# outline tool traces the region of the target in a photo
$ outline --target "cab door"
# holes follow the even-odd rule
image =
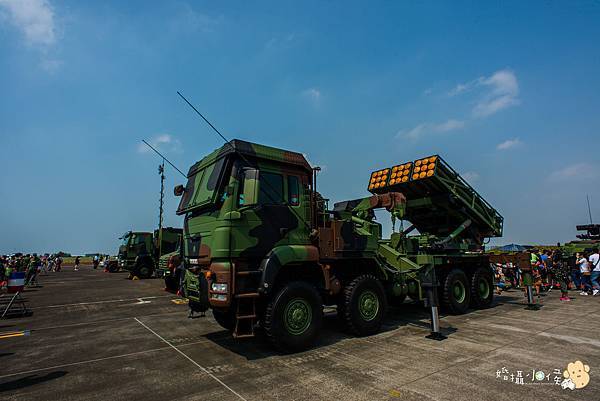
[[[252,259],[261,259],[276,246],[289,244],[289,233],[297,228],[300,223],[290,208],[287,198],[285,181],[286,175],[279,171],[261,169],[259,173],[260,190],[257,204],[246,208],[241,203],[242,224],[235,228],[234,252],[239,252],[240,257],[246,257]]]

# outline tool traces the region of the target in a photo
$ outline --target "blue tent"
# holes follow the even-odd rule
[[[526,250],[526,248],[520,245],[516,244],[509,244],[498,248],[498,249],[502,251],[513,252],[521,252]]]

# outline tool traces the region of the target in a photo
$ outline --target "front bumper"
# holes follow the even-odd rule
[[[232,293],[231,272],[231,264],[228,262],[217,262],[211,264],[209,268],[204,268],[196,267],[190,268],[185,271],[184,287],[188,298],[193,301],[203,303],[205,302],[212,307],[219,308],[228,308],[231,304]]]

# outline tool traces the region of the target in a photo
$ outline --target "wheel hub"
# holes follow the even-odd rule
[[[284,311],[284,325],[289,333],[295,335],[299,335],[305,332],[308,328],[312,320],[312,311],[310,305],[303,299],[298,298],[290,301]]]
[[[482,279],[481,279],[479,283],[479,293],[480,297],[484,299],[488,297],[489,295],[489,290],[490,292],[489,286],[486,280]]]
[[[371,291],[365,291],[360,295],[359,300],[359,311],[361,318],[367,321],[373,320],[376,317],[379,310],[379,300],[376,294]]]
[[[453,293],[455,298],[458,303],[463,303],[465,299],[466,295],[465,287],[464,286],[462,282],[458,281],[456,281],[453,286]]]

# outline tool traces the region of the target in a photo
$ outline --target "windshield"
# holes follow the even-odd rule
[[[122,242],[121,240],[121,245],[126,246],[127,246],[129,240],[130,234],[128,233],[122,236],[124,237],[121,238]]]
[[[189,176],[187,184],[177,212],[182,212],[214,202],[214,198],[218,188],[225,164],[225,158],[221,158],[214,163],[196,171]]]

